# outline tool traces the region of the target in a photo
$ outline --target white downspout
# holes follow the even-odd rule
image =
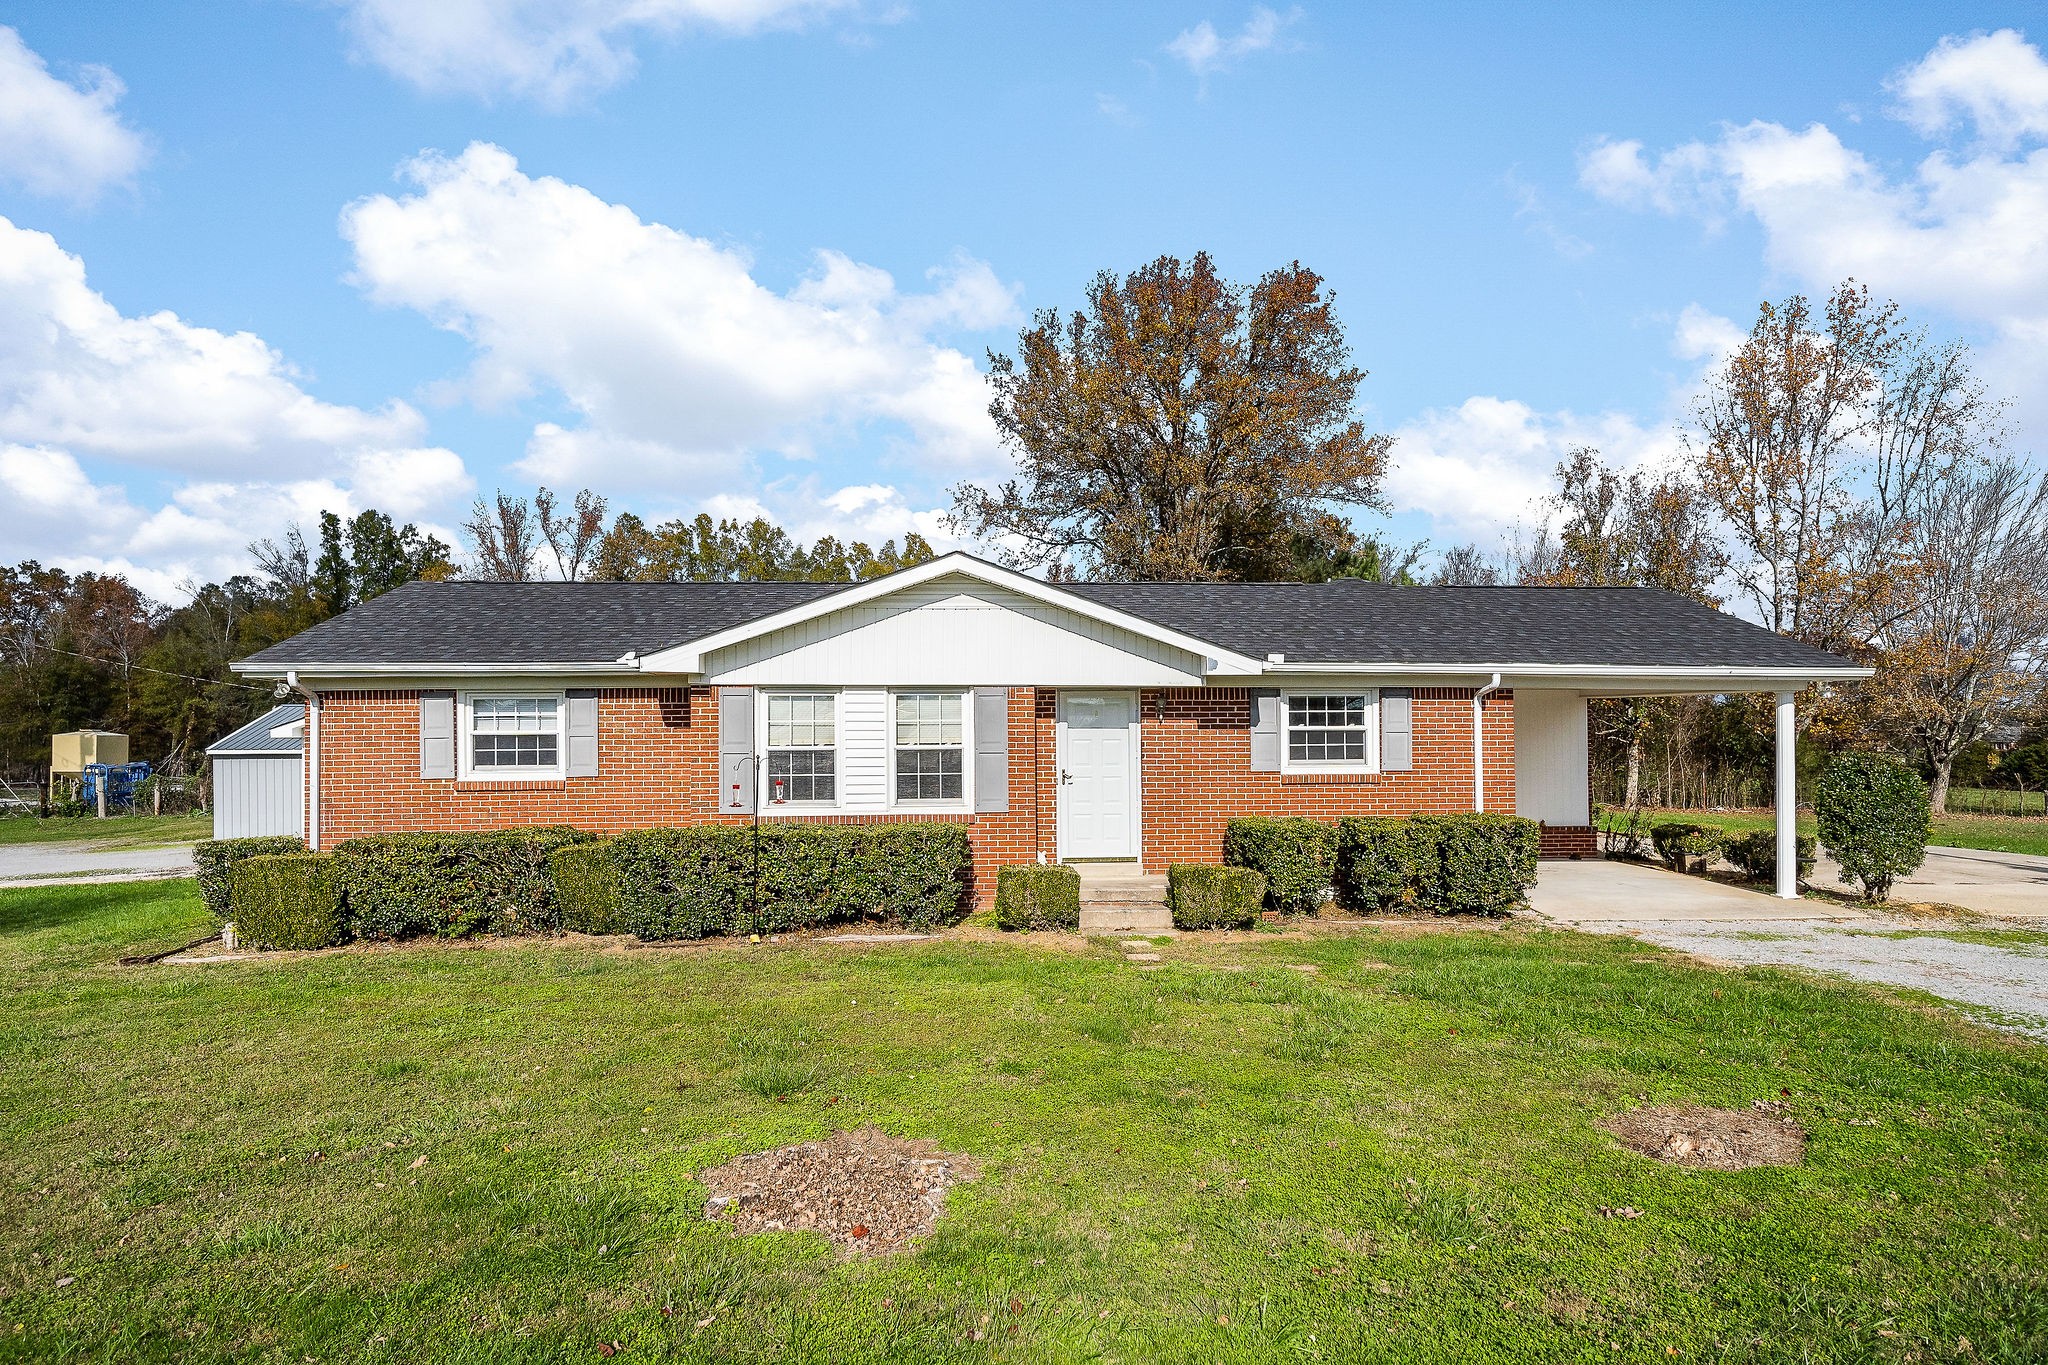
[[[305,699],[306,711],[305,733],[307,802],[306,813],[306,847],[311,850],[319,850],[320,784],[320,721],[321,707],[319,694],[301,685],[295,670],[287,670],[286,685]]]
[[[1776,697],[1775,806],[1776,861],[1775,892],[1779,898],[1798,899],[1797,822],[1797,768],[1795,692],[1780,691]]]
[[[1485,787],[1483,749],[1483,726],[1484,698],[1502,686],[1502,674],[1494,672],[1490,682],[1475,692],[1473,701],[1474,812],[1483,811]]]

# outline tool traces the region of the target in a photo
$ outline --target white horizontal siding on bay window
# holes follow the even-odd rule
[[[848,811],[879,811],[888,808],[890,761],[889,734],[890,694],[884,689],[848,688],[841,692],[838,769],[841,808]]]

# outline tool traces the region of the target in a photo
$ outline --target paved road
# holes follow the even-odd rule
[[[176,844],[153,848],[108,850],[95,848],[90,842],[44,844],[0,845],[0,888],[139,880],[193,875],[192,844]]]
[[[1531,906],[1554,921],[1594,932],[1618,933],[1725,962],[1800,967],[1871,982],[1918,989],[1973,1008],[1986,1021],[2048,1042],[2048,947],[2009,931],[2005,942],[1994,941],[2000,926],[1973,925],[1838,908],[1810,900],[1788,900],[1634,864],[1590,861],[1578,863],[1544,863]],[[1968,941],[1989,927],[1994,942]]]

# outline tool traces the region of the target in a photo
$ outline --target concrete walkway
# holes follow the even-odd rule
[[[1866,912],[1807,899],[1790,900],[1636,864],[1588,860],[1580,863],[1545,862],[1530,896],[1532,907],[1552,921],[1592,932],[1616,933],[1730,964],[1799,967],[1869,982],[1917,989],[1972,1008],[1982,1021],[2048,1041],[2048,952],[2034,935],[1984,925]]]
[[[1924,864],[1912,876],[1896,884],[1893,898],[1903,901],[1935,902],[1960,906],[1994,917],[2048,922],[2048,857],[1945,847],[1929,847]],[[1832,887],[1839,884],[1838,867],[1823,854],[1813,877],[1814,885]]]
[[[152,848],[108,850],[95,848],[88,842],[12,845],[0,845],[0,888],[85,884],[193,876],[192,844],[176,844]]]

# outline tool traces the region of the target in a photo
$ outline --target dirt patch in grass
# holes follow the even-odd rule
[[[871,1126],[823,1139],[741,1156],[697,1175],[712,1193],[705,1210],[710,1219],[730,1218],[736,1233],[808,1229],[821,1232],[846,1253],[881,1255],[904,1249],[933,1230],[949,1186],[979,1177],[979,1166],[965,1154],[945,1152],[928,1140],[899,1139]]]
[[[1600,1121],[1600,1126],[1634,1151],[1669,1163],[1722,1170],[1737,1170],[1776,1165],[1797,1165],[1803,1160],[1805,1141],[1804,1128],[1788,1117],[1784,1106],[1774,1101],[1756,1101],[1748,1111],[1696,1106],[1655,1106],[1638,1109]]]

